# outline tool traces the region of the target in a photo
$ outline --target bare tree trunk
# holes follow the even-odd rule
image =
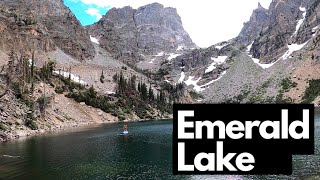
[[[35,53],[33,50],[32,55],[31,70],[31,78],[30,76],[31,82],[31,91],[33,94],[34,88],[34,69],[35,57]]]

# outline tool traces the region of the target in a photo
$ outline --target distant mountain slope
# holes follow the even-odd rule
[[[204,96],[204,101],[217,103],[222,102],[252,102],[256,103],[277,102],[306,102],[311,103],[310,99],[316,103],[320,103],[316,98],[320,93],[311,93],[313,98],[309,98],[311,89],[316,86],[312,80],[320,79],[319,67],[320,51],[319,17],[320,0],[273,0],[270,5],[269,9],[265,9],[259,4],[257,9],[253,11],[253,13],[249,21],[245,23],[243,28],[236,38],[220,43],[204,49],[196,49],[179,56],[162,66],[158,73],[168,80],[172,83],[183,83],[187,85],[190,90],[196,91]]]
[[[0,48],[5,51],[12,48],[10,46],[12,43],[7,42],[15,42],[16,49],[20,49],[24,46],[29,46],[29,50],[34,45],[37,50],[45,52],[52,51],[58,48],[62,50],[68,54],[73,56],[80,61],[93,58],[95,53],[88,32],[81,25],[69,9],[64,5],[63,0],[33,0],[28,2],[21,0],[2,0],[0,3]]]

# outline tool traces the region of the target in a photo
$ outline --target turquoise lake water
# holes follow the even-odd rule
[[[172,121],[158,121],[130,123],[130,134],[128,137],[118,136],[121,131],[123,124],[106,124],[102,126],[83,128],[65,132],[52,133],[47,135],[34,137],[7,143],[0,144],[0,179],[108,179],[292,179],[320,175],[320,111],[316,110],[315,131],[316,154],[312,156],[298,156],[294,157],[294,172],[293,176],[193,176],[172,176]]]

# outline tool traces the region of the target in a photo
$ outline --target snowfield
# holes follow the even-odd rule
[[[302,49],[308,42],[308,41],[304,43],[299,45],[297,44],[288,45],[288,49],[289,49],[282,57],[282,59],[286,59],[294,52]]]

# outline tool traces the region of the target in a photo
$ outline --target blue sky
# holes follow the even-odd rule
[[[243,26],[243,23],[249,20],[253,10],[258,7],[258,2],[260,2],[264,8],[268,8],[270,3],[273,0],[197,0],[199,1],[191,0],[64,0],[66,5],[70,8],[83,25],[88,25],[98,21],[107,11],[114,7],[119,8],[126,6],[130,6],[136,8],[155,2],[162,4],[166,7],[172,7],[176,8],[178,13],[182,19],[183,25],[185,29],[196,44],[201,47],[207,47],[226,40],[236,37],[239,33]]]
[[[92,24],[98,21],[101,17],[101,16],[106,14],[109,9],[111,9],[111,6],[100,6],[95,4],[89,3],[84,3],[89,1],[75,0],[64,0],[65,5],[70,8],[77,18],[81,23],[84,26]]]

